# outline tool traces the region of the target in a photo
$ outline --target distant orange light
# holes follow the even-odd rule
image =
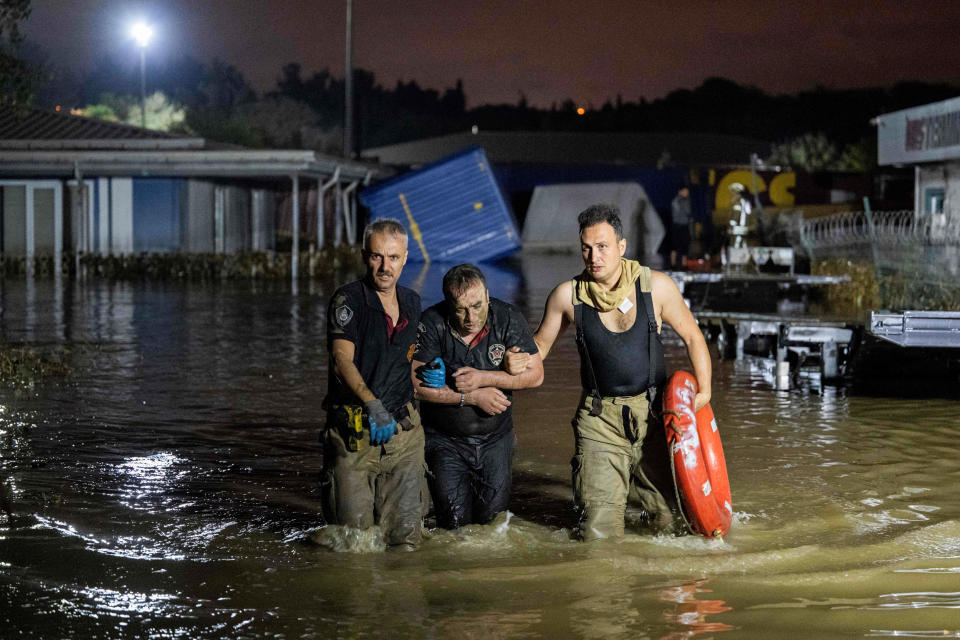
[[[578,115],[583,115],[587,112],[586,111],[583,107],[578,107],[577,110],[576,109]]]
[[[61,105],[56,105],[55,110],[55,111],[59,112],[61,109]]]

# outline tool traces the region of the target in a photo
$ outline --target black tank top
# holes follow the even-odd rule
[[[660,385],[666,377],[662,343],[659,335],[649,322],[648,308],[652,310],[652,300],[643,300],[651,294],[640,291],[639,278],[636,284],[637,313],[634,323],[627,331],[618,333],[611,331],[604,326],[596,309],[580,302],[580,320],[583,326],[577,327],[577,342],[581,360],[581,381],[583,388],[589,392],[596,388],[602,396],[634,396],[644,392],[650,385],[650,366],[654,367],[653,381]],[[650,364],[651,352],[654,362]],[[596,376],[596,387],[592,382]],[[650,343],[653,339],[652,350]]]

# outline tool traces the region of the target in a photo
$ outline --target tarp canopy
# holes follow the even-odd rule
[[[537,186],[534,190],[527,213],[522,237],[525,249],[542,249],[579,251],[577,215],[591,205],[601,203],[612,204],[619,208],[627,242],[627,257],[635,258],[648,265],[659,266],[660,258],[657,250],[665,235],[664,226],[641,185],[636,182],[595,182],[590,183],[560,184]]]

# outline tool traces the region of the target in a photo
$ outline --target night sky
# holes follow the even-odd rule
[[[711,2],[618,0],[530,2],[517,0],[440,1],[436,0],[354,0],[354,65],[372,70],[381,84],[390,88],[399,80],[416,80],[421,86],[443,90],[462,78],[469,105],[504,102],[516,103],[522,91],[530,104],[544,107],[571,97],[577,104],[597,106],[621,93],[624,100],[655,99],[675,89],[697,87],[706,77],[721,76],[774,93],[791,93],[821,85],[833,88],[884,86],[905,80],[960,83],[960,2],[955,0],[787,1],[720,0]],[[272,88],[284,63],[300,62],[307,73],[327,67],[340,77],[343,67],[345,0],[173,0],[146,2],[111,0],[34,0],[32,17],[26,27],[27,37],[44,48],[52,64],[73,69],[80,77],[104,54],[138,54],[128,32],[130,23],[143,16],[155,25],[156,37],[147,54],[157,60],[184,52],[205,63],[216,57],[235,65],[258,91]]]

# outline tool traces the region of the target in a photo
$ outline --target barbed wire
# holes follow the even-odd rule
[[[960,215],[949,213],[919,216],[912,210],[891,211],[850,211],[802,221],[799,226],[800,250],[805,251],[810,259],[841,258],[856,261],[872,262],[878,273],[906,275],[920,282],[957,285],[957,279],[960,274]]]
[[[960,244],[960,217],[953,218],[943,214],[928,216],[916,216],[913,210],[871,212],[869,216],[863,211],[842,212],[819,218],[804,220],[799,227],[803,246],[814,251],[828,247],[837,247],[869,243],[888,245],[911,244]]]

